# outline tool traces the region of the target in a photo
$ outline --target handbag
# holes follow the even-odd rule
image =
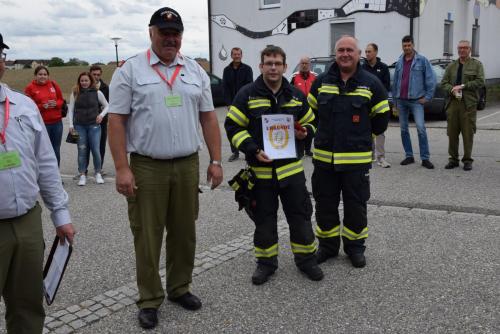
[[[67,116],[68,111],[68,107],[67,103],[65,99],[63,99],[63,103],[61,107],[61,113],[63,118]]]
[[[75,130],[71,131],[69,131],[67,136],[66,138],[66,142],[69,143],[73,144],[77,144],[79,139],[79,133]]]

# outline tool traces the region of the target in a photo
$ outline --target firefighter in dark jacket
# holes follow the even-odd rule
[[[317,111],[318,119],[313,156],[314,170],[312,178],[313,193],[316,203],[316,235],[319,241],[319,248],[316,261],[320,263],[338,255],[341,236],[343,241],[344,251],[349,257],[354,267],[362,267],[366,265],[364,242],[368,235],[367,220],[367,202],[370,196],[369,170],[372,162],[372,134],[377,135],[385,131],[388,124],[389,107],[386,90],[375,76],[362,69],[359,63],[359,49],[357,40],[350,36],[342,36],[336,44],[336,60],[329,70],[318,77],[312,86],[308,99],[310,106]],[[344,206],[344,224],[341,230],[338,208],[341,194]]]
[[[253,192],[255,203],[253,210],[255,225],[254,242],[257,267],[252,277],[253,284],[259,285],[267,281],[278,267],[278,239],[277,222],[278,196],[281,200],[290,230],[291,246],[296,265],[310,280],[322,280],[323,273],[317,264],[315,256],[317,245],[311,224],[312,204],[306,188],[304,170],[301,159],[296,158],[288,159],[271,160],[263,149],[262,116],[268,114],[289,114],[302,126],[295,133],[296,142],[315,132],[314,113],[308,105],[306,98],[299,90],[290,85],[283,75],[286,70],[286,56],[283,50],[276,46],[268,46],[261,53],[261,62],[259,67],[262,74],[253,83],[242,88],[236,96],[225,119],[225,127],[229,140],[244,153],[248,164],[255,174],[256,180]]]

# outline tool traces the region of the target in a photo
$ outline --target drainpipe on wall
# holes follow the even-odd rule
[[[411,9],[410,22],[410,35],[413,39],[414,37],[414,18],[415,18],[417,13],[418,3],[419,0],[410,0]]]
[[[211,21],[211,1],[209,0],[207,0],[208,14],[208,22],[209,42],[209,68],[211,74],[213,72],[212,49],[212,40]]]

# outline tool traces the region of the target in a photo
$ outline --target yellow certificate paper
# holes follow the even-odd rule
[[[274,114],[272,115],[263,115],[262,118],[263,140],[264,144],[264,150],[270,159],[276,160],[277,159],[296,158],[295,138],[294,131],[294,120],[292,115],[280,114]]]

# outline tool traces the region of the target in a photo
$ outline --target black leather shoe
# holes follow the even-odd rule
[[[464,163],[463,169],[466,171],[468,171],[472,170],[472,162],[468,161],[467,161],[465,162]]]
[[[305,155],[311,157],[313,157],[313,153],[310,151],[305,151]]]
[[[422,161],[421,165],[426,168],[429,169],[434,169],[434,165],[429,161],[431,160],[422,160]]]
[[[354,254],[349,254],[349,257],[351,262],[354,267],[359,268],[365,267],[366,263],[366,259],[363,253],[352,253]]]
[[[176,298],[168,298],[169,300],[178,304],[184,308],[184,309],[191,310],[196,310],[200,309],[202,305],[201,301],[198,297],[194,295],[189,292],[186,293]]]
[[[445,164],[445,169],[451,169],[455,168],[459,166],[459,163],[457,162],[451,161],[450,160],[446,166]]]
[[[238,153],[234,153],[229,157],[228,162],[231,162],[239,159],[239,155]]]
[[[302,272],[306,274],[307,277],[311,280],[315,281],[319,281],[323,279],[324,277],[323,271],[321,269],[317,264],[313,264],[305,267],[299,268]]]
[[[415,162],[415,159],[412,157],[406,157],[402,162],[401,160],[400,165],[407,165],[411,164]]]
[[[143,308],[145,309],[140,309],[138,316],[139,326],[145,329],[151,329],[157,326],[158,322],[157,311],[157,309],[151,308]]]
[[[329,258],[333,258],[337,256],[338,254],[338,252],[334,254],[328,254],[327,252],[320,248],[316,253],[316,258],[317,264],[320,264],[327,261]]]
[[[261,264],[258,264],[252,276],[252,283],[255,285],[260,285],[268,281],[271,275],[272,276],[273,275],[276,269],[270,266],[265,265]]]

